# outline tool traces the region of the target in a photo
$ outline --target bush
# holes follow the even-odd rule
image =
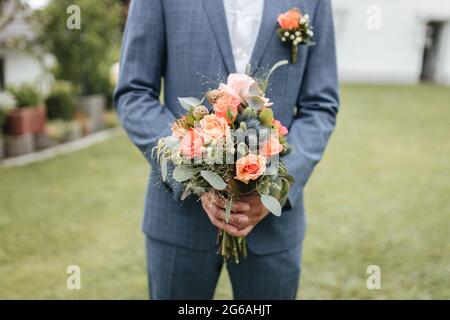
[[[35,106],[39,105],[41,102],[41,97],[38,91],[32,85],[28,84],[26,84],[19,86],[10,88],[9,92],[10,91],[14,97],[17,103],[17,107],[22,108],[24,107]]]
[[[74,91],[72,87],[69,83],[61,83],[56,84],[51,93],[47,98],[45,102],[47,110],[47,115],[50,120],[57,119],[68,121],[73,120],[75,113],[76,108],[76,104],[74,96]]]
[[[0,92],[0,134],[7,116],[8,112],[16,107],[17,103],[16,100],[12,94],[6,91],[4,92]]]

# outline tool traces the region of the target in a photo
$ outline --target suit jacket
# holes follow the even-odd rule
[[[119,83],[114,96],[118,115],[131,140],[145,156],[153,169],[150,174],[145,202],[143,230],[148,236],[176,245],[200,250],[212,248],[216,245],[217,230],[210,222],[199,201],[193,198],[180,202],[180,185],[162,182],[158,165],[151,155],[151,150],[160,138],[171,134],[170,124],[185,113],[176,97],[199,96],[217,85],[210,80],[226,80],[228,74],[236,72],[223,4],[222,0],[132,0],[122,46]],[[252,70],[266,69],[278,61],[291,58],[290,46],[283,44],[276,35],[278,15],[296,6],[310,16],[314,31],[315,46],[310,47],[300,46],[297,63],[279,68],[271,77],[267,95],[274,104],[273,108],[276,118],[289,128],[288,140],[293,150],[284,160],[296,181],[289,195],[290,209],[284,211],[280,218],[270,215],[260,222],[248,237],[248,246],[255,254],[269,254],[290,248],[302,242],[305,229],[305,219],[303,201],[303,189],[315,166],[321,158],[334,127],[339,102],[333,22],[330,0],[265,0],[263,20],[251,60]],[[164,84],[164,105],[159,100],[162,77]]]

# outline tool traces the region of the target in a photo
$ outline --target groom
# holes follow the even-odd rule
[[[123,43],[119,83],[115,95],[115,102],[120,119],[130,138],[147,159],[152,168],[148,183],[143,224],[146,240],[150,294],[152,299],[212,299],[223,262],[217,253],[217,228],[221,228],[233,235],[248,236],[248,256],[237,265],[231,262],[227,264],[235,299],[295,299],[299,282],[301,253],[305,227],[303,191],[314,167],[321,158],[334,126],[339,104],[334,35],[330,0],[132,0]],[[230,73],[243,73],[248,62],[252,65],[252,71],[266,68],[281,60],[291,60],[291,49],[276,36],[278,15],[294,7],[311,16],[315,46],[298,48],[298,63],[282,67],[273,74],[267,93],[273,103],[274,116],[289,128],[288,140],[293,150],[284,160],[296,182],[291,188],[288,204],[280,218],[268,214],[256,196],[243,198],[236,207],[230,224],[225,224],[223,207],[219,199],[207,194],[199,201],[193,198],[180,202],[181,186],[173,182],[162,183],[158,166],[150,152],[160,137],[171,135],[170,124],[184,114],[184,109],[178,104],[177,97],[200,95],[216,84],[207,83],[206,78],[222,80]],[[164,104],[159,100],[162,78],[164,83]]]

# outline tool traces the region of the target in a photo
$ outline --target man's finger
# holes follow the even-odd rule
[[[234,202],[232,209],[233,212],[245,212],[249,210],[250,210],[250,208],[249,204],[244,202],[239,201],[235,203]]]
[[[252,230],[254,226],[252,225],[251,225],[241,230],[235,230],[237,231],[232,230],[226,231],[231,235],[237,237],[246,237]]]

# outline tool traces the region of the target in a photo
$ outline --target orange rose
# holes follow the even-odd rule
[[[302,16],[301,12],[297,9],[292,9],[287,12],[279,15],[278,18],[278,22],[282,29],[293,30],[299,27],[299,23]]]
[[[265,172],[266,168],[266,158],[260,155],[249,154],[246,156],[241,158],[236,161],[236,175],[235,179],[243,182],[248,184],[250,180],[255,180]]]
[[[283,150],[283,145],[280,144],[278,136],[272,134],[268,140],[260,147],[259,153],[265,157],[269,158],[282,152]]]
[[[173,136],[180,139],[184,137],[186,135],[187,131],[184,127],[180,125],[178,121],[177,121],[175,122],[174,122],[171,128],[172,132],[172,136]],[[183,120],[185,119],[185,116],[184,116],[180,119]]]
[[[283,126],[279,120],[277,120],[273,119],[272,122],[273,127],[277,130],[278,130],[278,133],[284,136],[286,136],[288,133],[288,129],[284,126]]]
[[[203,138],[199,130],[194,129],[190,129],[183,138],[180,143],[179,151],[186,157],[190,159],[200,156],[202,153]]]
[[[208,143],[212,141],[216,141],[220,139],[225,138],[230,135],[230,129],[226,120],[214,114],[212,114],[204,117],[200,122],[202,130],[202,135],[205,142]]]
[[[221,91],[221,95],[216,101],[213,107],[215,112],[215,115],[219,117],[224,118],[229,124],[233,122],[236,118],[238,114],[238,108],[242,101],[237,97],[225,91]],[[228,109],[232,113],[233,117],[232,119],[227,118]]]

